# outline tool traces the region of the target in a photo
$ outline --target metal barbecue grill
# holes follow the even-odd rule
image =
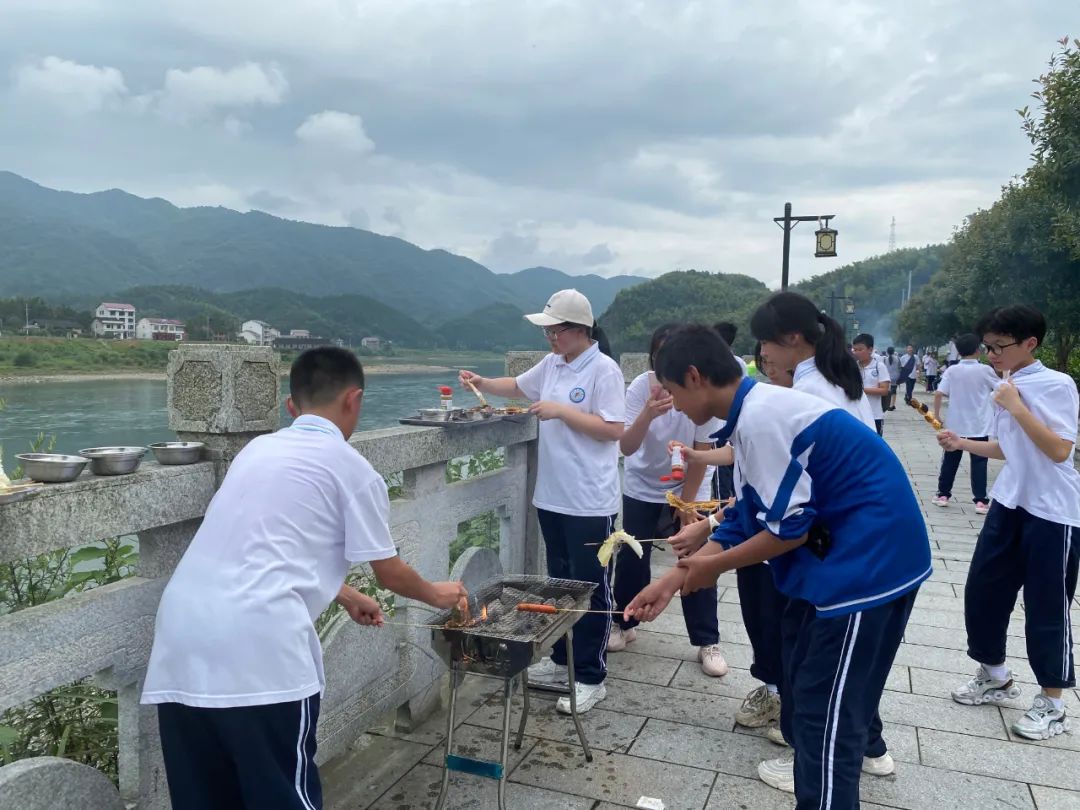
[[[432,623],[440,626],[432,631],[433,648],[450,668],[450,698],[448,711],[445,766],[440,793],[434,810],[441,810],[447,798],[450,772],[457,771],[498,780],[498,808],[504,810],[511,720],[511,700],[515,683],[520,682],[524,704],[515,742],[515,750],[522,746],[530,705],[527,667],[541,659],[557,640],[565,636],[567,649],[568,693],[572,718],[587,761],[593,760],[577,711],[573,659],[573,626],[588,607],[596,584],[534,575],[518,575],[505,577],[478,590],[469,599],[481,616],[472,615],[472,623],[462,627],[446,626],[455,617],[452,610],[433,616]],[[501,762],[492,762],[454,755],[453,750],[457,689],[465,673],[504,680]],[[560,611],[555,613],[518,612],[517,605],[523,603],[543,603]]]

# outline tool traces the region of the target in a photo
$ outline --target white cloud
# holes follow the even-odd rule
[[[120,106],[128,95],[128,90],[122,73],[116,68],[81,64],[54,56],[48,56],[36,63],[24,64],[15,71],[14,88],[17,94],[31,101],[42,101],[71,114],[85,114]]]
[[[367,153],[374,150],[375,144],[366,133],[360,116],[333,110],[326,110],[308,117],[297,129],[295,134],[301,141],[313,146],[356,153]]]
[[[182,121],[191,121],[205,118],[223,110],[258,107],[271,107],[281,104],[289,88],[285,75],[278,67],[272,65],[267,67],[255,62],[248,62],[229,69],[201,66],[189,70],[171,69],[166,72],[163,88],[156,98],[158,110],[167,118]]]

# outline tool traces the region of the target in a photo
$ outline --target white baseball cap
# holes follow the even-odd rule
[[[574,289],[567,289],[554,293],[546,304],[542,313],[525,315],[524,317],[532,324],[543,327],[553,326],[562,323],[571,323],[592,327],[595,321],[593,315],[591,304],[583,294]]]

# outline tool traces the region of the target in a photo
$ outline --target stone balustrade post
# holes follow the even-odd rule
[[[207,445],[207,458],[219,463],[219,476],[223,474],[233,457],[255,436],[276,430],[280,424],[281,380],[279,359],[270,347],[196,344],[185,344],[169,353],[167,376],[167,397],[170,427],[182,441],[201,441]]]

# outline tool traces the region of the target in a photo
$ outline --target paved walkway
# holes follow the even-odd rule
[[[583,719],[596,758],[586,765],[569,719],[555,714],[550,700],[535,699],[524,748],[513,756],[509,805],[514,810],[604,810],[635,806],[641,796],[658,797],[668,810],[789,809],[794,801],[756,780],[756,764],[783,751],[752,731],[735,728],[732,717],[743,696],[756,685],[750,676],[751,651],[740,617],[733,573],[722,577],[719,604],[722,641],[732,671],[721,680],[704,677],[686,638],[677,602],[626,651],[609,656],[608,698]],[[894,777],[862,777],[863,808],[907,808],[1080,810],[1080,730],[1045,743],[1024,742],[1010,734],[1009,725],[1027,707],[1036,688],[1023,646],[1023,609],[1019,605],[1010,632],[1009,657],[1025,691],[1019,700],[1005,707],[963,707],[949,700],[949,688],[969,678],[974,666],[964,653],[963,585],[980,522],[969,501],[967,460],[961,466],[955,502],[948,510],[933,507],[939,456],[932,429],[904,406],[887,416],[886,436],[908,470],[934,544],[934,575],[922,588],[880,707],[889,747],[899,766]],[[413,734],[378,729],[362,737],[352,754],[324,768],[329,809],[419,810],[433,805],[441,775],[444,717],[436,716]],[[501,708],[484,702],[492,685],[483,678],[465,679],[470,700],[460,714],[462,725],[454,737],[463,755],[497,758]],[[496,808],[494,782],[454,774],[449,808]],[[1080,702],[1074,690],[1065,695],[1073,718],[1080,718]],[[656,566],[670,566],[673,557],[661,553]]]

